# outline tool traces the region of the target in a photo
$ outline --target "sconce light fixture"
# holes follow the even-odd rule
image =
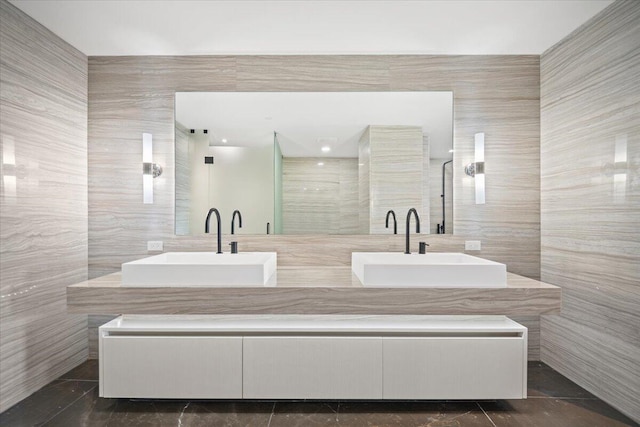
[[[142,133],[143,139],[142,137],[143,147],[142,145],[143,159],[143,204],[153,204],[153,179],[161,175],[163,170],[160,165],[153,163],[153,151],[152,134],[148,133]]]
[[[474,177],[475,185],[475,198],[476,204],[485,204],[485,182],[484,159],[484,141],[485,133],[475,133],[475,161],[465,166],[465,173],[469,176]]]

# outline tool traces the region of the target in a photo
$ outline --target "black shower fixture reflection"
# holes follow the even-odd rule
[[[445,234],[445,226],[446,206],[446,202],[445,179],[445,169],[446,165],[452,163],[452,159],[442,164],[442,187],[441,191],[442,207],[442,223],[437,224],[437,228],[436,233],[439,234]]]

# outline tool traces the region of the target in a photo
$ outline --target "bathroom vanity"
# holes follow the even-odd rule
[[[528,329],[505,316],[558,313],[560,309],[560,288],[506,272],[504,265],[462,254],[398,255],[394,253],[353,253],[352,267],[276,267],[276,253],[247,253],[243,257],[184,252],[151,257],[123,265],[123,271],[67,287],[68,312],[94,314],[120,313],[124,314],[99,328],[100,389],[101,397],[238,399],[525,399]],[[246,264],[255,271],[240,283],[220,281],[220,272],[242,277],[232,272]]]
[[[100,397],[207,399],[518,399],[526,397],[527,353],[527,328],[503,316],[467,316],[248,315],[244,316],[120,316],[99,328],[100,359]]]

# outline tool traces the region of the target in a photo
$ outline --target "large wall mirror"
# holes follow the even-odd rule
[[[175,99],[175,190],[175,230],[178,235],[203,234],[208,209],[215,207],[221,212],[223,233],[230,233],[233,211],[241,211],[242,229],[236,219],[234,233],[241,234],[388,234],[394,232],[392,216],[386,228],[387,211],[393,210],[396,215],[399,233],[403,233],[405,217],[409,208],[416,208],[420,216],[423,233],[453,233],[453,95],[451,91],[431,92],[177,92]]]

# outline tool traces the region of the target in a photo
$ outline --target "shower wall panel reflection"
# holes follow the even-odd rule
[[[358,158],[330,158],[284,157],[283,162],[283,230],[284,234],[358,234]]]
[[[189,153],[190,144],[189,135],[189,130],[178,122],[176,122],[175,133],[175,233],[178,235],[186,235],[191,234],[191,226],[190,222],[191,214],[191,179]]]
[[[423,196],[428,193],[428,187],[425,188],[425,151],[426,138],[421,127],[394,125],[389,126],[371,125],[359,140],[359,163],[365,172],[361,174],[359,195],[363,199],[359,205],[364,208],[360,212],[360,229],[367,234],[386,234],[391,231],[385,228],[385,221],[388,210],[394,210],[399,220],[404,218],[411,207],[416,209],[423,223],[429,223],[429,212]]]

